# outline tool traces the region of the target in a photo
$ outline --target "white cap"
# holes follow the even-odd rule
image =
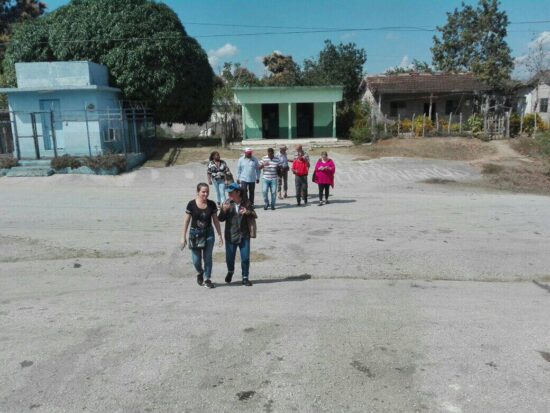
[[[244,152],[246,153],[250,153],[253,152],[251,148],[250,147],[246,147],[248,148],[245,148]]]

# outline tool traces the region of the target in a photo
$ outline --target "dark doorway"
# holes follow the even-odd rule
[[[432,106],[431,120],[435,122],[436,118],[437,107],[435,101],[434,103],[433,101]],[[430,104],[431,103],[424,103],[424,113],[427,117],[429,116]]]
[[[262,136],[264,139],[275,138],[279,138],[279,104],[262,104]]]
[[[297,137],[313,137],[314,133],[313,127],[314,123],[313,121],[314,113],[314,108],[313,103],[297,103]]]

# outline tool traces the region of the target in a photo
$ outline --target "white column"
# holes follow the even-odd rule
[[[247,139],[246,134],[246,125],[245,112],[245,108],[244,103],[241,107],[242,113],[242,120],[243,136],[243,140],[246,139]]]
[[[333,118],[332,133],[332,137],[335,138],[336,138],[336,102],[333,102]]]
[[[288,103],[288,139],[292,139],[292,116],[291,107],[291,103]]]

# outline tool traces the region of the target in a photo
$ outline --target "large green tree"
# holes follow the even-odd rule
[[[344,101],[345,105],[351,107],[360,97],[359,87],[364,75],[364,66],[367,60],[366,50],[357,47],[355,43],[340,44],[336,45],[329,40],[325,40],[325,46],[320,52],[318,58],[304,60],[303,79],[304,84],[309,85],[343,85],[344,89]]]
[[[296,86],[301,84],[301,70],[298,64],[294,62],[292,56],[288,55],[284,55],[274,51],[272,54],[268,55],[263,58],[263,63],[270,74],[262,80],[266,86]]]
[[[109,69],[113,84],[121,88],[125,99],[143,101],[155,111],[157,121],[201,123],[210,118],[213,95],[213,73],[206,54],[196,40],[188,36],[177,15],[166,5],[149,0],[75,0],[34,22],[25,24],[15,30],[6,53],[5,66],[8,75],[13,82],[13,64],[18,61],[87,60],[106,65]]]
[[[511,55],[511,51],[505,40],[507,35],[508,17],[505,11],[499,10],[499,0],[480,0],[476,7],[462,3],[462,9],[457,8],[451,13],[447,13],[447,23],[443,26],[437,28],[440,34],[433,37],[433,45],[431,49],[433,56],[433,63],[438,70],[454,72],[471,71],[488,84],[497,88],[503,85],[506,80],[510,78],[514,63]]]

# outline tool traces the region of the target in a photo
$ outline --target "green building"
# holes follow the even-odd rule
[[[289,139],[298,138],[336,138],[336,103],[342,100],[343,86],[325,86],[299,87],[252,87],[234,88],[235,101],[242,106],[243,140],[252,140],[285,138]]]

